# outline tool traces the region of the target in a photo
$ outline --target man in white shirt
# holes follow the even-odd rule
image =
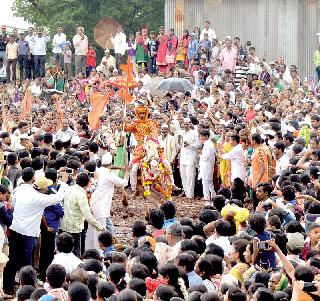
[[[23,183],[14,190],[13,195],[13,202],[14,207],[13,218],[10,228],[9,246],[12,251],[9,255],[9,261],[4,271],[4,290],[8,293],[12,293],[14,288],[14,283],[16,272],[22,267],[28,265],[32,265],[33,259],[33,252],[36,238],[39,237],[41,220],[46,207],[56,204],[62,201],[64,197],[67,185],[62,182],[60,188],[57,194],[48,195],[38,192],[47,189],[53,182],[44,177],[34,182],[35,171],[30,167],[23,169],[22,175]],[[62,179],[65,183],[68,177],[66,173],[61,173]]]
[[[171,165],[174,161],[177,153],[176,150],[176,145],[174,137],[169,133],[169,126],[166,124],[162,124],[161,127],[160,132],[161,130],[161,134],[159,137],[159,141],[161,148],[163,148],[165,156]]]
[[[112,204],[112,200],[114,193],[114,188],[116,187],[125,188],[128,184],[129,173],[127,172],[124,179],[123,179],[116,175],[110,170],[113,160],[112,155],[108,152],[102,156],[101,161],[101,166],[96,172],[98,180],[96,187],[92,195],[90,203],[90,208],[95,219],[103,225],[106,225],[106,229],[111,233],[113,233],[113,226],[112,222],[110,218],[110,212]],[[98,237],[100,232],[96,230],[93,226],[89,224],[86,239],[85,246],[86,250],[91,249],[95,249],[100,250],[99,246]]]
[[[285,146],[284,142],[280,141],[274,144],[274,153],[276,160],[276,174],[278,175],[282,175],[282,173],[288,169],[289,165],[289,158],[285,153]]]
[[[204,38],[204,34],[207,33],[209,39],[212,43],[213,39],[216,39],[216,34],[214,30],[210,27],[210,21],[205,21],[204,26],[205,28],[201,31],[200,40],[203,40]]]
[[[54,140],[60,140],[64,142],[66,142],[72,139],[76,134],[76,132],[70,128],[69,123],[67,119],[63,119],[62,122],[62,126],[60,130],[58,130],[54,138]]]
[[[11,80],[11,73],[12,75],[12,81],[14,81],[15,83],[16,77],[16,68],[18,57],[18,51],[19,47],[17,43],[15,41],[15,37],[12,35],[10,35],[8,44],[6,46],[6,66],[7,82],[10,82]]]
[[[85,76],[86,72],[87,57],[88,51],[88,39],[86,35],[84,33],[84,28],[82,27],[78,27],[77,32],[77,33],[73,38],[73,43],[75,50],[75,74],[78,75],[81,71]]]
[[[116,64],[116,59],[110,54],[110,50],[108,49],[106,49],[104,53],[106,53],[105,54],[101,61],[100,65],[96,67],[97,72],[101,72],[107,77],[109,77],[111,75],[109,69],[111,67],[115,68]]]
[[[124,55],[127,47],[126,39],[126,35],[123,33],[123,29],[121,25],[120,24],[117,28],[117,32],[115,36],[116,37],[111,37],[111,42],[113,43],[114,47],[116,62],[116,68],[121,71],[120,66],[123,62],[122,61]]]
[[[63,66],[63,59],[62,50],[66,41],[66,36],[63,32],[63,28],[59,26],[57,29],[57,34],[54,35],[52,43],[53,47],[54,58],[55,58],[61,69]]]
[[[50,37],[48,36],[44,33],[42,28],[39,28],[36,36],[33,37],[34,47],[34,54],[35,72],[35,76],[38,77],[44,77],[45,73],[45,69],[46,51],[46,43],[50,41]]]
[[[200,155],[199,166],[199,172],[198,179],[202,181],[204,200],[206,201],[210,201],[212,196],[215,194],[213,183],[214,166],[215,160],[215,151],[213,142],[210,139],[210,130],[202,130],[200,133],[200,141],[203,146],[202,151]]]
[[[242,145],[240,142],[240,136],[236,134],[231,136],[231,141],[230,141],[233,147],[228,153],[222,154],[222,159],[229,160],[230,160],[231,164],[231,182],[235,182],[234,181],[235,178],[239,178],[243,181],[245,181],[246,174],[245,165],[245,152],[242,147]]]
[[[34,59],[34,29],[33,27],[29,27],[28,31],[28,35],[25,38],[25,39],[28,43],[29,47],[29,54],[27,58],[26,65],[26,78],[31,79],[35,78]]]
[[[195,130],[191,129],[191,120],[188,118],[184,118],[184,133],[182,137],[182,142],[180,156],[180,170],[183,188],[186,197],[193,200],[194,194],[196,167],[197,151],[199,148],[199,143],[198,134]]]

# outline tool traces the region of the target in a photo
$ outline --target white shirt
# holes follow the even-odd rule
[[[75,54],[78,55],[82,55],[86,56],[88,52],[88,39],[86,35],[83,35],[83,39],[79,34],[76,34],[73,38],[73,43],[75,50]]]
[[[46,43],[50,41],[50,37],[48,36],[44,36],[40,37],[37,36],[33,37],[34,45],[33,54],[36,55],[46,55]]]
[[[211,42],[212,42],[213,39],[216,39],[216,34],[214,30],[213,29],[209,27],[209,29],[208,30],[204,29],[201,31],[200,40],[203,40],[204,38],[204,34],[207,33],[208,33],[208,37]]]
[[[159,140],[160,146],[164,149],[164,153],[168,161],[171,163],[174,161],[176,154],[176,145],[175,140],[173,136],[169,134],[167,134],[167,136],[165,138],[161,136],[160,135]]]
[[[53,47],[53,53],[58,53],[59,55],[62,51],[62,48],[59,46],[62,44],[65,42],[66,42],[66,35],[63,33],[58,34],[58,33],[54,35],[52,43]]]
[[[57,264],[61,265],[66,269],[66,273],[69,274],[75,270],[82,262],[82,261],[71,252],[72,253],[59,253],[55,255],[53,260],[51,264]]]
[[[62,201],[64,197],[66,187],[69,187],[63,182],[57,194],[47,195],[39,192],[35,190],[31,184],[22,184],[16,188],[13,192],[13,202],[14,208],[12,225],[11,225],[10,229],[18,233],[23,235],[35,237],[39,237],[41,220],[44,210],[47,207],[58,203]]]
[[[124,187],[128,185],[128,181],[119,177],[111,172],[108,168],[102,167],[97,170],[98,178],[98,182],[96,188],[92,194],[91,198],[90,207],[94,217],[97,219],[102,218],[110,217],[110,211],[112,203],[112,200],[114,192],[114,187]]]
[[[152,85],[152,80],[150,76],[151,75],[145,74],[141,80],[143,83],[143,87],[149,90],[150,92]]]
[[[245,163],[245,152],[243,149],[241,144],[239,144],[236,146],[227,153],[222,155],[222,159],[229,160],[231,161],[231,181],[233,182],[235,178],[239,178],[244,181],[246,176]]]
[[[111,40],[114,46],[114,50],[116,54],[119,54],[124,55],[125,52],[127,48],[126,37],[126,35],[122,32],[118,33],[116,33],[115,37],[111,38]]]
[[[193,165],[196,163],[197,151],[198,147],[199,149],[198,133],[194,130],[190,129],[189,131],[184,133],[182,137],[182,143],[180,155],[180,161],[182,165]],[[188,142],[188,146],[184,147],[184,142]]]
[[[282,175],[282,172],[288,169],[289,165],[289,159],[287,155],[283,154],[277,161],[276,159],[276,174],[278,175]]]
[[[25,38],[26,41],[28,42],[31,55],[32,54],[34,54],[34,35],[30,36],[31,35],[27,35]]]
[[[199,181],[201,179],[205,181],[212,181],[213,179],[214,166],[215,158],[215,150],[213,142],[209,139],[204,142],[204,143],[200,157],[199,164],[199,168],[200,168],[198,177]]]
[[[217,239],[215,235],[211,235],[206,241],[206,245],[208,246],[209,244],[213,243],[219,246],[224,250],[224,254],[225,256],[229,256],[230,253],[232,248],[229,240],[228,237],[223,236],[219,236]]]

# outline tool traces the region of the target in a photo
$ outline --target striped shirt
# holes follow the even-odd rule
[[[248,75],[249,67],[243,66],[236,66],[235,69],[235,74],[234,83],[236,87],[239,86],[240,81],[242,78],[247,79]]]

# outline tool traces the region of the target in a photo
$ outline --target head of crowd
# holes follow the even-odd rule
[[[320,300],[320,85],[320,48],[315,50],[314,57],[315,75],[301,74],[296,64],[287,64],[284,53],[275,54],[273,62],[261,57],[252,40],[244,42],[238,37],[218,35],[208,20],[202,26],[187,30],[178,38],[173,29],[166,30],[162,26],[157,33],[144,28],[135,33],[127,33],[120,25],[110,39],[114,49],[105,49],[103,58],[98,62],[95,42],[89,41],[84,27],[78,27],[73,37],[66,36],[61,25],[57,27],[57,32],[49,34],[42,28],[29,28],[27,33],[7,32],[6,26],[1,26],[0,45],[0,98],[2,109],[0,164],[0,300],[16,296],[16,300],[65,301],[133,301],[148,300],[171,301],[289,301]],[[132,191],[137,198],[140,165],[139,148],[145,140],[153,138],[159,146],[159,157],[149,160],[161,164],[173,186],[173,199],[159,201],[159,205],[147,209],[146,216],[136,216],[125,235],[118,238],[117,220],[121,217],[112,214],[114,192]],[[129,56],[135,85],[130,91],[132,102],[126,104],[116,83],[125,75],[123,66]],[[90,98],[93,93],[108,94],[109,100],[100,112],[94,112]],[[154,84],[168,79],[180,89],[169,88],[160,94]],[[95,113],[100,114],[97,127],[93,129],[89,121]],[[189,89],[180,90],[181,78],[187,79]],[[148,169],[148,185],[156,176]],[[193,203],[201,204],[198,211],[193,210]],[[46,50],[51,42],[52,54]]]

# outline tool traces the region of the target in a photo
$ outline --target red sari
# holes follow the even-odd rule
[[[161,35],[158,35],[158,44],[159,42],[157,56],[156,63],[158,67],[159,65],[159,70],[161,73],[165,73],[167,64],[166,60],[167,46],[168,36],[165,34]]]
[[[167,44],[167,52],[166,57],[168,68],[167,66],[169,73],[171,68],[171,67],[175,65],[176,59],[177,50],[178,46],[178,40],[176,36],[174,35],[170,37],[168,37]]]

